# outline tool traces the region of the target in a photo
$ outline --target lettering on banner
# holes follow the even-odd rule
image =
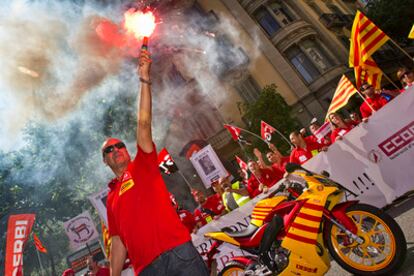
[[[368,176],[368,174],[364,172],[363,174],[356,177],[356,178],[352,180],[352,181],[354,185],[358,190],[360,194],[364,194],[364,189],[366,190],[370,190],[370,187],[376,185],[372,178]]]
[[[413,121],[389,137],[378,145],[378,146],[382,151],[388,157],[392,160],[408,150],[409,149],[414,146],[414,121]]]
[[[230,251],[228,254],[220,256],[218,261],[216,262],[219,263],[223,268],[227,262],[228,263],[231,259],[235,257],[234,251]]]
[[[15,230],[13,248],[13,269],[12,276],[17,275],[18,272],[23,263],[23,257],[22,259],[23,252],[24,240],[26,239],[27,231],[27,226],[29,222],[26,220],[19,220],[14,224],[16,225]]]

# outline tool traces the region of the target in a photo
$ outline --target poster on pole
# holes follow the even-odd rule
[[[64,228],[67,235],[70,241],[70,245],[72,249],[77,249],[82,246],[93,240],[98,238],[99,236],[93,221],[88,211],[84,211],[84,212],[77,216],[65,222],[64,223]]]
[[[109,190],[106,186],[105,188],[98,192],[89,196],[88,197],[91,203],[95,208],[97,212],[100,217],[104,222],[107,227],[108,225],[107,218],[107,214],[106,203]]]
[[[220,177],[224,177],[228,175],[227,171],[218,157],[211,145],[208,145],[196,153],[194,153],[190,159],[199,176],[203,182],[204,185],[207,189],[211,187],[212,182],[217,181]]]

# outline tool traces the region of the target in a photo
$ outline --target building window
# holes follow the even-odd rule
[[[320,74],[315,66],[312,62],[307,56],[299,47],[295,46],[293,46],[287,50],[286,54],[288,58],[291,63],[301,75],[308,84],[312,82],[317,78]]]
[[[238,92],[245,102],[250,103],[254,103],[259,98],[260,94],[260,88],[256,81],[250,76],[249,75],[246,79],[238,83],[235,87]]]
[[[272,37],[281,27],[274,17],[272,15],[265,7],[261,7],[255,12],[254,17],[255,17],[257,21],[270,37]]]
[[[279,1],[272,1],[268,4],[260,7],[254,14],[255,18],[260,25],[271,38],[281,27],[289,24],[295,20],[295,16],[287,6],[283,2]]]
[[[249,59],[246,53],[240,47],[236,48],[227,36],[221,35],[216,37],[216,52],[218,56],[219,63],[212,68],[215,73],[220,77],[224,77],[226,73],[236,69],[247,64]]]
[[[324,50],[324,49],[320,44],[308,39],[309,40],[302,41],[300,45],[309,58],[311,59],[314,65],[318,68],[320,72],[324,72],[328,70],[328,69],[332,67],[333,63]]]

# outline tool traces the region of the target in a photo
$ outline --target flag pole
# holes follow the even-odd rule
[[[36,247],[36,251],[39,264],[41,272],[41,275],[44,275],[44,270],[41,260],[39,252],[39,251]]]
[[[178,172],[183,179],[189,188],[191,193],[192,188],[190,184],[186,178],[180,170],[178,170]]]
[[[406,51],[400,46],[392,39],[390,37],[390,42],[391,42],[401,51],[408,57],[409,57],[412,62],[414,63],[414,58],[412,56],[411,57],[407,51]]]
[[[390,77],[388,77],[388,75],[383,72],[382,72],[384,76],[395,88],[399,90],[400,88],[394,83]]]
[[[358,94],[363,100],[371,109],[374,113],[376,112],[373,108],[368,102],[364,96],[357,90],[356,90]]]
[[[267,144],[268,144],[270,143],[258,135],[245,129],[241,128],[240,129],[258,138],[263,141]],[[276,129],[274,130],[288,143],[291,147],[293,146],[289,140],[281,133]]]

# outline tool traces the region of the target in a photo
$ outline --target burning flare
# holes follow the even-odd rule
[[[128,33],[132,33],[137,40],[144,37],[148,37],[152,34],[154,30],[156,25],[155,21],[155,17],[151,11],[148,11],[144,13],[140,11],[135,11],[135,9],[129,9],[124,15],[124,26]]]

